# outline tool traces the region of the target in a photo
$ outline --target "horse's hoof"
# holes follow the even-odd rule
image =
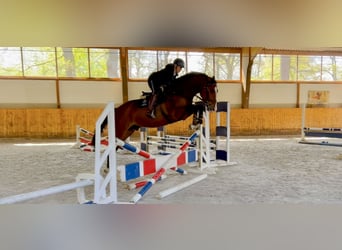
[[[189,129],[192,130],[196,130],[200,128],[200,125],[196,124],[198,125],[194,125],[193,124],[189,125]]]
[[[109,168],[105,167],[100,170],[102,171],[100,171],[102,176],[105,177],[109,172]]]

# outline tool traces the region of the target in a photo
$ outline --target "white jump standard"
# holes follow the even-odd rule
[[[338,143],[330,142],[326,140],[318,142],[319,141],[313,141],[308,139],[309,137],[334,138],[342,139],[342,128],[322,128],[310,127],[306,127],[305,121],[306,115],[306,104],[302,104],[302,113],[301,134],[301,139],[298,143],[307,144],[317,145],[332,146],[336,146],[341,147],[342,143]]]
[[[94,173],[90,174],[91,173],[79,174],[76,178],[76,182],[52,187],[44,189],[26,193],[3,198],[0,199],[0,204],[11,204],[46,196],[76,189],[78,198],[80,203],[90,203],[103,204],[118,203],[117,198],[116,161],[116,151],[115,153],[116,145],[115,140],[114,109],[114,103],[110,102],[105,108],[99,117],[96,123],[96,134],[95,143],[95,160]],[[108,118],[108,135],[109,135],[107,148],[101,156],[101,150],[100,125],[107,116]],[[94,185],[94,198],[88,201],[85,197],[84,187],[90,186]],[[99,171],[108,157],[110,169],[107,175],[103,178]]]
[[[210,139],[210,119],[208,111],[204,112],[204,117],[205,125],[200,127],[202,132],[200,136],[199,151],[201,156],[199,157],[200,161],[200,166],[201,170],[212,167],[219,166],[229,166],[237,164],[236,162],[231,162],[230,159],[230,102],[217,102],[216,115],[216,121],[215,134],[216,138],[214,140]],[[226,122],[224,123],[221,119],[221,114],[226,114]],[[211,157],[211,152],[215,153],[215,158]],[[220,140],[222,140],[221,146],[220,144]],[[212,147],[214,143],[214,148]]]

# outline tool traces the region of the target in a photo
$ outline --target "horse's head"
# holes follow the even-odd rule
[[[193,102],[193,98],[196,96],[207,106],[208,110],[214,110],[216,105],[216,99],[217,89],[215,77],[210,77],[204,73],[196,72],[191,72],[175,80],[174,89],[176,94],[184,97],[191,103]]]
[[[216,101],[217,88],[217,84],[214,76],[212,77],[207,76],[207,80],[206,81],[203,85],[201,90],[200,93],[203,103],[207,106],[208,110],[215,110],[217,99]]]

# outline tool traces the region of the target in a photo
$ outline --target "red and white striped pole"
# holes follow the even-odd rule
[[[165,166],[160,168],[152,177],[142,188],[130,201],[132,203],[137,203],[142,197],[153,185],[166,171],[169,168],[173,167],[174,160],[178,158],[189,146],[193,141],[194,139],[200,135],[200,130],[197,130],[197,131],[193,133],[183,145],[179,148],[179,152],[173,155],[165,162]]]

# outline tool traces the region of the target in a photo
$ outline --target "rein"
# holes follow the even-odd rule
[[[196,97],[206,106],[208,106],[207,93],[209,89],[212,86],[206,85],[204,86],[203,86],[199,96],[197,93],[195,96]],[[202,91],[205,89],[207,91]],[[205,97],[200,96],[202,95]]]

